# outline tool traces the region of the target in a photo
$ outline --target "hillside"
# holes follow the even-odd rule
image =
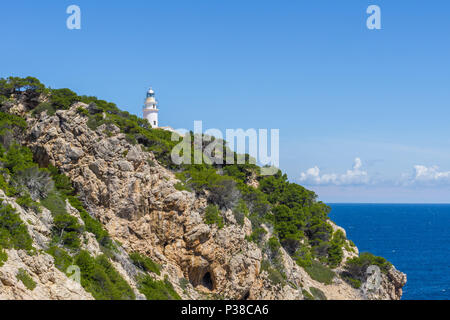
[[[318,201],[315,193],[287,180],[287,176],[279,172],[273,176],[261,176],[259,167],[251,164],[237,165],[174,165],[170,158],[170,151],[177,142],[171,141],[171,132],[151,128],[148,122],[117,108],[115,104],[92,97],[79,96],[68,89],[48,89],[35,78],[0,79],[0,199],[0,299],[400,299],[407,277],[384,259],[368,253],[359,254],[355,244],[346,238],[345,231],[328,219],[329,207]],[[373,286],[367,280],[367,269],[374,264],[381,271],[379,285]]]

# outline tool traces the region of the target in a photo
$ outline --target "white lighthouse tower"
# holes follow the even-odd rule
[[[144,118],[148,120],[152,127],[153,128],[158,128],[158,115],[159,109],[157,108],[158,102],[155,98],[155,94],[154,89],[150,88],[147,93],[147,95],[143,109],[143,112]]]

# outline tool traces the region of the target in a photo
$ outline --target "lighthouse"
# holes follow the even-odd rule
[[[151,124],[152,128],[158,128],[158,115],[159,109],[157,108],[158,102],[155,98],[155,94],[154,89],[150,88],[147,93],[143,110],[144,119],[147,119],[150,124]]]

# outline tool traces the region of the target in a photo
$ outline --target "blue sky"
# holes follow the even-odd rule
[[[280,128],[280,165],[293,181],[300,182],[317,191],[321,200],[329,202],[450,202],[450,141],[449,136],[450,102],[450,25],[448,1],[317,0],[313,1],[210,1],[148,1],[33,1],[3,2],[0,6],[0,77],[33,75],[53,88],[68,87],[81,94],[94,95],[117,103],[122,109],[140,115],[146,89],[152,85],[160,102],[160,124],[179,128],[192,128],[194,120],[202,120],[205,128]],[[66,29],[66,8],[73,3],[81,7],[82,30]],[[381,7],[382,30],[366,29],[367,7],[373,4]]]

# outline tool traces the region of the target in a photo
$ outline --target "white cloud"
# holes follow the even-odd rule
[[[421,185],[433,185],[450,184],[450,171],[440,171],[439,166],[434,166],[428,167],[421,165],[415,165],[414,168],[413,173],[408,175],[408,174],[403,175],[402,181],[404,185],[423,184]]]
[[[333,173],[329,174],[320,174],[320,169],[316,166],[307,170],[308,171],[300,173],[300,182],[307,185],[355,185],[368,184],[370,180],[367,172],[362,169],[362,162],[360,158],[355,158],[352,170],[347,170],[345,174],[337,174]]]

